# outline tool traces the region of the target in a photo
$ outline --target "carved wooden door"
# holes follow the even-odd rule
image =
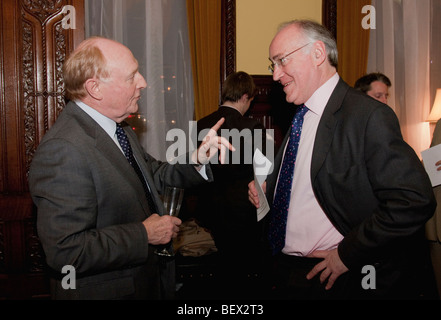
[[[66,57],[84,38],[84,0],[0,0],[0,48],[1,52],[0,61],[0,299],[24,299],[48,297],[49,293],[44,270],[44,259],[35,228],[35,213],[28,189],[27,176],[32,157],[43,136],[52,125],[64,106],[64,87],[62,79],[62,66]]]

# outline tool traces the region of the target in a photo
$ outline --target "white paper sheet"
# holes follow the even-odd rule
[[[269,171],[272,165],[271,161],[263,155],[263,153],[258,149],[256,149],[253,159],[254,176],[254,180],[256,188],[258,192],[259,202],[260,206],[257,210],[257,222],[264,218],[270,209],[268,202],[261,186],[265,181],[267,177]]]
[[[441,184],[441,171],[437,171],[437,167],[435,164],[439,161],[441,160],[441,144],[428,149],[421,152],[422,157],[425,169],[428,174],[431,181],[433,187],[437,186]]]

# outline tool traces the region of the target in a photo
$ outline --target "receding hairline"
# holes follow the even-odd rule
[[[85,40],[78,46],[77,50],[86,50],[89,48],[95,48],[99,50],[105,62],[107,68],[118,67],[119,63],[122,54],[128,55],[138,64],[138,62],[129,48],[123,44],[115,40],[99,36],[94,36]]]
[[[309,19],[296,19],[284,22],[279,25],[278,30],[271,44],[272,45],[276,38],[278,38],[280,34],[288,33],[294,30],[300,33],[301,36],[307,40],[320,41],[324,44],[326,48],[327,58],[328,61],[333,67],[338,68],[338,52],[336,40],[329,30],[319,22]]]
[[[67,58],[63,66],[63,76],[66,87],[66,94],[71,100],[84,97],[86,93],[83,87],[85,82],[89,79],[96,77],[103,80],[110,76],[109,61],[109,57],[103,44],[118,43],[115,41],[101,37],[91,37],[81,42],[78,46]]]
[[[111,51],[108,49],[117,48],[123,48],[129,52],[131,53],[131,51],[123,44],[115,40],[99,36],[93,36],[89,38],[80,43],[80,45],[76,48],[75,52],[79,52],[83,50],[87,50],[89,48],[96,48],[100,50],[103,56],[107,61],[108,59]]]
[[[271,44],[277,39],[285,34],[290,32],[293,30],[299,31],[299,35],[306,40],[309,40],[310,36],[308,35],[306,30],[304,27],[304,23],[314,22],[316,21],[308,20],[303,20],[295,19],[297,20],[292,20],[283,22],[278,25],[275,36],[271,42]]]
[[[81,50],[86,47],[89,47],[93,46],[100,47],[107,43],[122,45],[122,44],[115,40],[99,36],[93,36],[91,37],[86,39],[82,41],[79,45],[76,50]]]

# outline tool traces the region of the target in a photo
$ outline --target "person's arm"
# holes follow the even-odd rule
[[[218,136],[217,132],[222,125],[225,119],[221,118],[209,131],[203,140],[202,144],[194,151],[183,155],[173,160],[171,165],[166,162],[158,161],[148,154],[144,152],[144,157],[150,168],[154,183],[157,190],[163,190],[165,185],[171,185],[183,188],[190,188],[205,182],[211,182],[213,179],[209,161],[218,154],[220,163],[224,163],[226,150],[235,151],[235,148],[229,143],[227,139]]]
[[[366,127],[365,136],[365,162],[370,184],[378,203],[374,211],[361,223],[345,236],[338,248],[339,255],[344,264],[350,269],[375,257],[381,249],[405,239],[414,234],[423,227],[426,222],[433,214],[436,205],[430,181],[419,159],[411,147],[402,139],[400,126],[392,109],[384,107],[375,109],[372,113]]]

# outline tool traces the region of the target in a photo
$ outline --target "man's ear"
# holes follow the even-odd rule
[[[248,100],[248,94],[243,94],[240,100],[240,101],[245,102],[249,101]]]
[[[91,97],[96,100],[102,100],[103,96],[101,91],[100,88],[100,82],[99,80],[95,78],[92,78],[87,80],[86,81],[84,85],[84,86],[86,90]]]
[[[313,50],[312,51],[312,55],[316,65],[318,66],[322,64],[322,63],[326,61],[327,57],[326,49],[325,44],[321,41],[316,41],[314,44]]]

